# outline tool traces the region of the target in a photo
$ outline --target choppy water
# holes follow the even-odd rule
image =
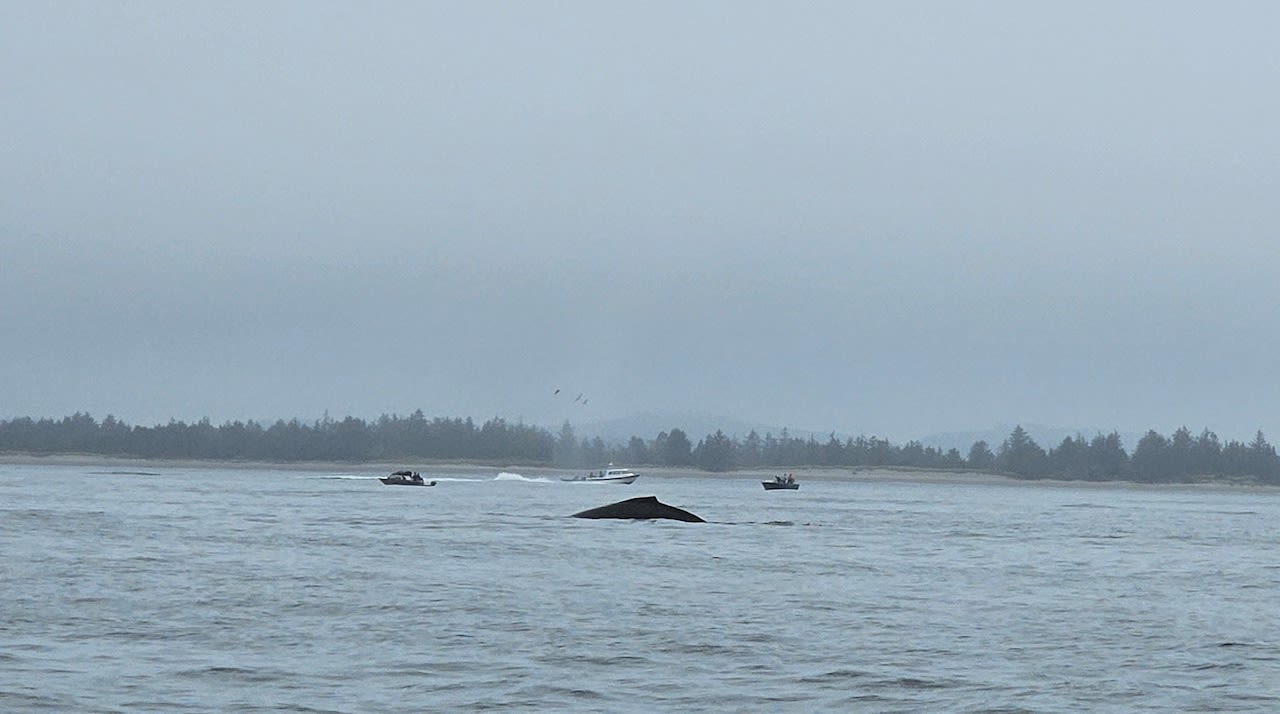
[[[800,492],[764,492],[753,479],[645,475],[634,485],[570,484],[497,473],[430,472],[435,488],[383,487],[368,473],[148,468],[149,473],[120,473],[112,468],[0,465],[0,711],[637,711],[1280,711],[1280,494],[1276,491],[804,481]],[[578,510],[637,495],[651,495],[701,515],[712,523],[587,521],[565,517]]]

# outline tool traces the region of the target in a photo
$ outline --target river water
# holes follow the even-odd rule
[[[434,711],[1000,711],[1005,712],[1280,711],[1280,493],[1275,490],[907,482],[802,478],[801,491],[765,492],[755,479],[646,473],[633,485],[566,483],[509,469],[423,472],[440,483],[434,488],[385,487],[369,472],[6,464],[0,472],[0,711],[200,711],[409,712]],[[700,514],[707,522],[582,520],[566,517],[579,510],[643,494]]]

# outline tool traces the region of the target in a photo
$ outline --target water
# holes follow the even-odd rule
[[[657,711],[1273,711],[1280,708],[1280,493],[1272,490],[903,483],[804,478],[800,492],[765,492],[751,479],[645,474],[635,485],[572,484],[514,473],[430,471],[435,488],[384,487],[370,473],[148,468],[141,474],[109,466],[0,466],[0,711],[29,711]],[[710,524],[567,519],[577,510],[645,494],[702,515]]]

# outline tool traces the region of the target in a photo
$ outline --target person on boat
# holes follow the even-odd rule
[[[795,482],[794,475],[792,474],[788,474],[787,479],[787,483],[790,484]]]

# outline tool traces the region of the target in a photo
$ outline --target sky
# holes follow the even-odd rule
[[[770,2],[687,0],[676,2],[0,2],[0,418],[111,414],[130,423],[399,415],[496,417],[555,427],[642,414],[700,412],[750,422],[903,440],[1018,422],[1107,431],[1205,429],[1246,442],[1258,429],[1280,439],[1280,289],[1280,96],[1279,5],[1271,2]]]

